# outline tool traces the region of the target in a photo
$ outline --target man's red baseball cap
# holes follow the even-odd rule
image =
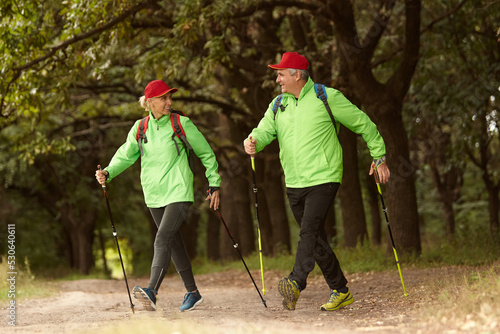
[[[178,89],[176,88],[170,88],[164,81],[160,80],[156,80],[149,82],[145,89],[144,93],[146,100],[147,100],[153,97],[158,97],[168,93],[169,92],[175,93]]]
[[[307,70],[309,65],[307,59],[303,56],[295,52],[287,52],[285,53],[284,53],[281,60],[279,64],[273,65],[268,65],[268,67],[274,70],[285,69],[292,69]]]

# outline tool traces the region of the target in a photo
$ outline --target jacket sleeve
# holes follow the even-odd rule
[[[104,169],[109,172],[108,182],[109,182],[129,167],[139,158],[140,154],[138,143],[136,139],[136,135],[139,121],[138,120],[130,130],[127,136],[125,143],[120,146],[112,158],[109,164],[110,165]]]
[[[247,138],[251,137],[257,140],[256,149],[256,153],[261,151],[268,145],[277,137],[276,124],[274,117],[272,108],[274,104],[275,98],[269,105],[268,108],[263,117],[256,128],[255,127]]]
[[[209,144],[203,135],[188,117],[182,117],[182,126],[186,134],[188,141],[193,149],[194,153],[199,157],[202,163],[206,169],[205,175],[208,180],[210,187],[220,187],[221,178],[218,172],[218,164],[214,153]]]
[[[373,159],[378,159],[384,156],[386,152],[385,144],[383,139],[378,131],[376,126],[366,114],[348,100],[340,91],[333,89],[329,89],[327,93],[327,98],[333,114],[334,118],[349,129],[354,132],[361,135],[367,144],[368,148]]]

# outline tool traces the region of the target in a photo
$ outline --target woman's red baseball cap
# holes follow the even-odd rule
[[[170,88],[164,81],[160,80],[156,80],[149,82],[145,89],[144,93],[146,100],[147,100],[153,97],[158,97],[168,93],[169,92],[175,93],[179,89],[175,88]]]
[[[306,58],[296,52],[285,52],[283,55],[281,60],[279,64],[272,65],[268,65],[268,67],[274,70],[283,69],[292,69],[307,70],[309,65],[309,64]]]

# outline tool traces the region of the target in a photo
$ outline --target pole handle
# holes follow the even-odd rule
[[[97,170],[102,171],[100,163],[98,166],[97,164]],[[104,191],[105,189],[106,191],[106,185],[105,184],[101,184],[101,185]]]
[[[380,184],[380,179],[379,177],[377,167],[376,169],[375,164],[372,164],[372,167],[374,171],[374,176],[376,184]]]
[[[255,161],[254,163],[255,158],[255,154],[251,154],[250,156],[251,158],[251,162],[253,171],[255,171]],[[253,142],[253,139],[251,135],[249,138],[250,143],[251,142]]]

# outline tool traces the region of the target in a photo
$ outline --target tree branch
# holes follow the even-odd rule
[[[277,1],[259,2],[258,6],[252,7],[247,7],[243,10],[238,12],[237,10],[234,14],[233,18],[247,17],[255,14],[256,11],[265,10],[271,10],[277,7],[283,7],[288,8],[292,7],[314,11],[320,9],[314,2],[294,1],[290,0],[288,1],[284,1]]]
[[[363,45],[363,52],[367,59],[371,59],[377,45],[386,29],[389,20],[392,14],[393,9],[395,4],[395,0],[387,0],[383,2],[377,16],[368,30],[367,34],[363,40],[361,45]]]
[[[138,12],[148,7],[148,3],[151,3],[152,0],[145,0],[132,7],[125,11],[109,22],[103,25],[90,30],[90,31],[76,35],[73,37],[66,40],[55,46],[51,47],[48,53],[33,60],[21,66],[15,67],[10,70],[14,73],[11,80],[7,83],[7,87],[0,101],[0,114],[4,117],[10,116],[10,113],[6,115],[2,112],[5,102],[5,98],[14,82],[19,78],[24,71],[35,66],[40,63],[52,57],[60,50],[64,50],[71,45],[107,30],[121,22]]]
[[[436,24],[447,18],[451,15],[457,12],[468,0],[461,0],[463,1],[449,11],[444,13],[437,18],[432,21],[425,27],[420,31],[421,36],[422,35],[427,32],[431,30]],[[388,55],[373,62],[372,64],[372,68],[376,68],[378,66],[390,60],[399,53],[403,51],[404,49],[405,48],[401,47],[394,50]]]
[[[420,24],[421,0],[405,0],[405,15],[406,19],[405,32],[405,43],[403,51],[403,57],[397,69],[386,84],[392,88],[389,90],[393,92],[402,99],[406,94],[408,90],[419,58],[420,40]]]

